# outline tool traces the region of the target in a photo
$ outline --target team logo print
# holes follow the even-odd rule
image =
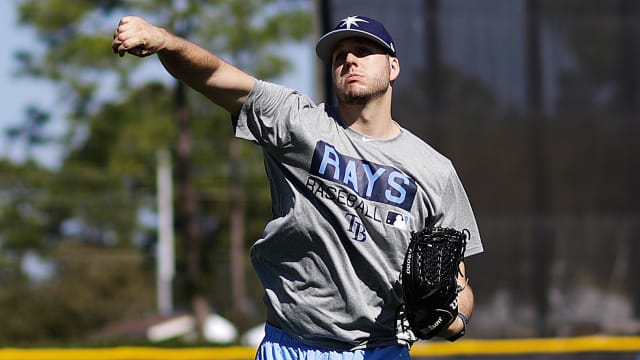
[[[406,230],[408,227],[409,216],[407,215],[403,215],[399,213],[391,211],[389,211],[386,218],[385,223],[392,226],[402,230]]]
[[[346,27],[346,29],[351,29],[352,26],[359,27],[358,21],[359,22],[369,23],[366,20],[362,19],[357,16],[350,16],[342,20],[340,27]]]
[[[310,172],[319,177],[346,187],[365,199],[398,207],[406,211],[410,210],[416,195],[417,187],[415,180],[400,170],[395,168],[347,156],[338,152],[332,145],[319,141],[316,145],[312,161]]]
[[[347,230],[352,236],[352,240],[359,242],[363,242],[367,240],[367,235],[366,230],[359,217],[354,214],[347,213],[345,216],[348,220],[350,225]]]

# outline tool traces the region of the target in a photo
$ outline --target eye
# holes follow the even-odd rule
[[[359,47],[355,50],[354,54],[358,57],[364,57],[369,55],[373,53],[371,49],[363,46],[364,47]]]
[[[346,58],[346,54],[348,54],[344,51],[340,50],[335,53],[334,52],[333,62],[335,63],[339,63],[344,62],[344,61]]]

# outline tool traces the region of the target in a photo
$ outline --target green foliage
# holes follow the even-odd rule
[[[44,240],[51,234],[49,224],[52,214],[47,212],[51,195],[47,190],[47,183],[51,176],[50,172],[40,168],[31,163],[23,165],[15,165],[2,160],[0,164],[0,173],[4,174],[0,179],[0,230],[0,243],[5,251],[9,251],[16,254],[19,259],[29,249],[42,249]]]
[[[54,254],[58,264],[56,277],[48,282],[35,286],[20,285],[0,288],[0,316],[3,320],[3,325],[0,329],[0,346],[25,346],[63,344],[85,338],[90,334],[91,329],[96,329],[106,323],[129,317],[138,318],[148,315],[153,306],[153,292],[148,291],[147,284],[153,281],[153,274],[145,269],[145,259],[140,252],[132,249],[123,249],[115,250],[108,247],[65,242],[54,247]]]
[[[154,165],[155,150],[169,146],[175,133],[172,116],[172,102],[170,90],[160,83],[150,83],[130,94],[122,103],[106,103],[99,112],[89,118],[85,124],[88,128],[88,134],[81,144],[70,152],[67,163],[82,164],[93,167],[98,167],[114,176],[132,176],[140,179],[147,178]],[[148,187],[154,183],[147,183]]]

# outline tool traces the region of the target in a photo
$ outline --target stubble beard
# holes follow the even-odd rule
[[[365,105],[371,101],[383,96],[387,92],[389,85],[389,81],[385,81],[381,78],[378,78],[372,85],[371,87],[364,89],[356,89],[350,88],[345,90],[337,87],[335,89],[339,103],[346,105]]]

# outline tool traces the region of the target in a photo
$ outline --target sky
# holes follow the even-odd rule
[[[0,110],[0,157],[11,159],[18,162],[24,160],[24,150],[22,146],[9,143],[4,135],[5,130],[10,127],[18,125],[25,117],[26,108],[33,105],[53,112],[50,122],[46,128],[46,134],[51,135],[61,135],[65,132],[64,108],[57,100],[56,95],[57,89],[52,83],[21,77],[16,77],[18,66],[15,56],[16,51],[20,49],[31,49],[35,46],[40,46],[36,43],[34,34],[25,27],[19,27],[17,23],[16,0],[0,0],[0,34],[10,34],[3,37],[4,51],[0,52]],[[276,82],[313,96],[313,78],[314,58],[312,45],[308,43],[290,45],[283,47],[281,54],[285,56],[290,55],[294,62],[294,69]],[[60,164],[60,150],[54,146],[34,151],[34,156],[39,163],[47,167],[54,168]],[[145,74],[151,76],[169,76],[163,73],[161,66],[150,67],[159,74]]]
[[[3,37],[4,49],[0,54],[0,107],[0,131],[1,135],[0,156],[18,161],[22,160],[24,155],[20,146],[11,146],[3,135],[7,128],[18,124],[25,118],[25,109],[30,105],[37,105],[44,108],[53,108],[55,103],[55,88],[48,83],[31,79],[19,78],[15,75],[18,68],[14,53],[19,49],[29,48],[29,44],[34,42],[34,37],[25,27],[18,27],[15,1],[6,1],[0,1],[0,33],[9,35]],[[55,166],[57,162],[57,157],[52,155],[45,155],[45,151],[34,154],[48,166]],[[53,124],[46,129],[52,133],[61,131],[61,126]]]

